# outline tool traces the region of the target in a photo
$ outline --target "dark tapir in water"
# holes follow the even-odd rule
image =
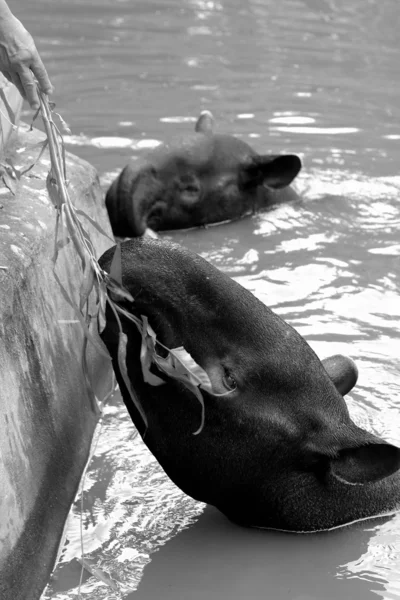
[[[153,368],[153,372],[167,383],[156,387],[144,382],[140,361],[141,337],[133,323],[120,315],[122,328],[128,338],[126,363],[129,380],[148,422],[147,430],[127,391],[118,366],[117,352],[119,331],[113,312],[109,309],[102,337],[110,353],[125,404],[144,441],[173,482],[194,499],[214,505],[233,521],[244,525],[295,531],[324,530],[393,511],[400,505],[400,449],[354,425],[343,397],[355,384],[358,374],[352,360],[338,355],[321,362],[307,343],[298,333],[247,290],[198,256],[177,245],[157,240],[139,238],[122,243],[122,282],[135,301],[122,301],[122,305],[129,313],[147,317],[159,340],[170,349],[183,346],[208,375],[212,385],[212,394],[202,390],[205,407],[205,425],[199,435],[193,435],[200,423],[201,407],[195,395],[178,381]],[[114,250],[109,249],[99,263],[109,272]]]
[[[301,169],[301,161],[297,155],[259,155],[245,142],[231,135],[214,134],[212,114],[204,111],[198,119],[194,133],[169,143],[163,144],[150,153],[144,160],[126,166],[107,192],[106,204],[114,235],[121,237],[133,237],[142,235],[146,229],[161,230],[187,228],[239,218],[245,214],[277,203],[286,202],[297,197],[290,184]]]

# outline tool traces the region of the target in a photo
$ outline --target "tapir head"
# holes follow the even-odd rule
[[[132,237],[142,235],[147,227],[156,230],[185,228],[237,218],[248,212],[295,197],[294,191],[287,188],[301,169],[301,161],[296,155],[259,155],[245,142],[231,135],[214,134],[212,114],[204,111],[197,122],[195,132],[156,149],[142,162],[126,166],[107,192],[106,203],[114,235]]]
[[[232,520],[247,525],[302,531],[326,529],[394,509],[398,495],[393,475],[400,467],[400,450],[361,429],[352,422],[343,397],[355,382],[357,375],[352,361],[337,356],[322,363],[299,334],[245,289],[201,258],[174,244],[141,238],[122,243],[122,282],[135,300],[123,302],[123,309],[139,317],[146,316],[161,343],[159,352],[182,346],[207,373],[213,390],[202,392],[206,420],[201,432],[194,436],[200,425],[202,409],[196,396],[178,381],[153,367],[152,372],[165,383],[155,386],[144,382],[140,360],[141,338],[135,325],[120,314],[121,326],[128,339],[126,363],[129,380],[147,421],[146,427],[127,390],[118,365],[118,347],[119,329],[113,311],[107,310],[107,326],[101,335],[110,352],[125,403],[145,442],[170,477],[182,490],[196,499],[215,505]],[[101,266],[109,272],[114,250],[110,248],[101,259]]]

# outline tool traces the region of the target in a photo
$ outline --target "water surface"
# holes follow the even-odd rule
[[[347,400],[356,422],[390,441],[400,444],[399,307],[399,165],[400,121],[398,62],[399,9],[397,0],[137,0],[36,0],[35,4],[14,0],[12,7],[35,38],[57,91],[54,100],[74,133],[67,140],[69,149],[95,164],[105,187],[123,165],[175,132],[190,131],[201,109],[212,109],[220,131],[234,133],[264,152],[296,152],[302,156],[305,168],[297,184],[302,200],[239,222],[166,236],[192,248],[244,285],[299,330],[321,357],[343,351],[358,361],[360,380]],[[186,599],[194,600],[291,599],[295,600],[399,598],[400,517],[366,522],[336,532],[313,535],[294,535],[243,529],[232,525],[214,509],[191,500],[172,485],[137,436],[117,393],[106,407],[103,422],[95,437],[93,458],[70,517],[60,560],[43,598],[61,600],[76,598],[82,573],[81,597],[87,599]],[[86,559],[84,571],[80,563],[82,541]]]

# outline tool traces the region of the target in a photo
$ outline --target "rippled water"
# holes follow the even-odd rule
[[[358,361],[360,379],[348,402],[357,423],[400,444],[399,304],[399,202],[400,86],[398,74],[398,36],[400,16],[397,0],[114,0],[37,0],[33,3],[13,0],[13,9],[33,34],[56,87],[56,104],[74,133],[67,141],[70,149],[96,165],[106,186],[120,167],[173,133],[189,131],[202,108],[213,110],[220,131],[237,134],[261,151],[301,153],[305,167],[297,185],[303,200],[236,223],[167,235],[195,250],[243,284],[298,329],[321,357],[343,351]],[[242,529],[229,524],[216,510],[193,501],[173,486],[137,437],[117,394],[107,406],[83,488],[72,510],[61,558],[43,598],[61,600],[76,598],[82,571],[81,596],[86,599],[251,599],[338,600],[344,598],[399,598],[400,517],[363,523],[334,533],[303,536]],[[81,527],[86,563],[81,571]]]

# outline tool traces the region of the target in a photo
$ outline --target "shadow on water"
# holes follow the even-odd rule
[[[262,600],[266,599],[315,600],[374,600],[379,592],[383,594],[384,587],[377,576],[366,581],[346,572],[346,563],[358,560],[368,547],[376,521],[364,522],[349,528],[312,535],[300,535],[241,528],[231,523],[213,507],[208,506],[195,524],[175,537],[153,554],[151,563],[145,568],[143,578],[137,591],[126,596],[124,600],[173,600],[186,598],[192,600]]]

